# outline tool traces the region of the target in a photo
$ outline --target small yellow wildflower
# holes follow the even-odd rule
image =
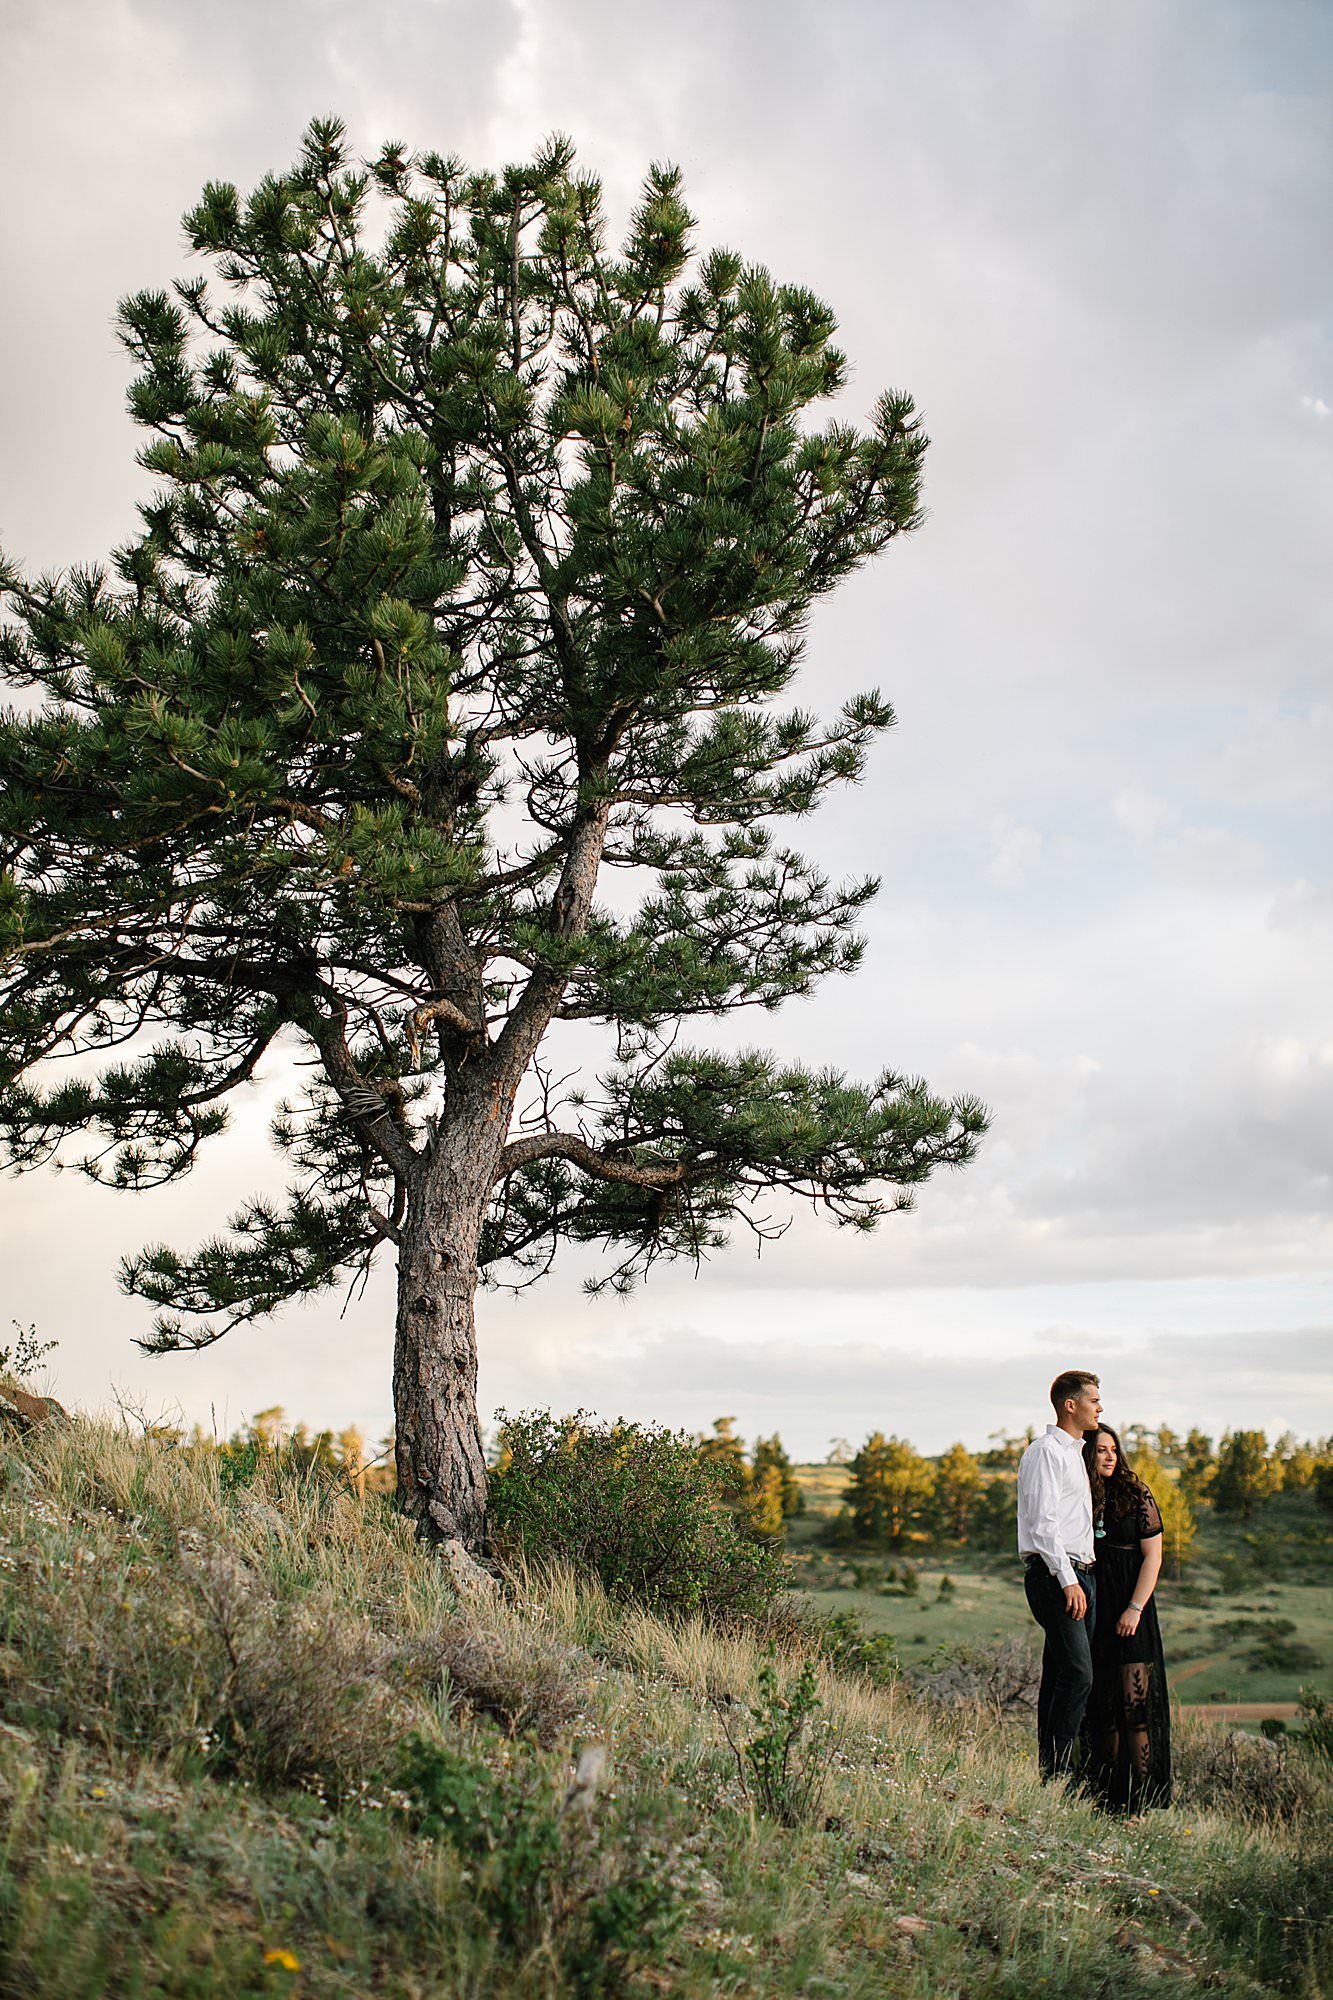
[[[1157,1888],[1153,1887],[1148,1889],[1148,1894],[1151,1896],[1157,1896],[1162,1892]]]
[[[300,1970],[300,1961],[293,1953],[284,1948],[275,1948],[264,1953],[264,1963],[280,1966],[284,1970],[294,1972]]]
[[[90,1796],[94,1799],[104,1799],[107,1795],[106,1788],[99,1786],[95,1786],[91,1788]]]

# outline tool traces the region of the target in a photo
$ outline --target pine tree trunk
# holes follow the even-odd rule
[[[437,1544],[456,1537],[474,1554],[484,1550],[487,1478],[477,1407],[477,1352],[475,1314],[480,1232],[490,1193],[491,1174],[508,1120],[500,1116],[499,1092],[488,1091],[484,1101],[458,1106],[438,1133],[436,1146],[407,1207],[399,1256],[394,1388],[398,1504],[424,1539]]]
[[[482,1227],[506,1142],[517,1091],[564,988],[561,978],[548,972],[534,975],[502,1034],[484,1056],[473,1052],[450,1067],[446,1102],[427,1158],[411,1190],[401,1235],[394,1375],[398,1503],[424,1539],[438,1544],[457,1537],[473,1555],[485,1551],[487,1478],[478,1414],[475,1309]],[[562,935],[578,935],[590,910],[609,810],[602,803],[585,812],[571,843],[553,906]]]

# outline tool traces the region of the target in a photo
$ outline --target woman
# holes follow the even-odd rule
[[[1170,1803],[1171,1781],[1168,1692],[1154,1592],[1162,1561],[1162,1520],[1151,1493],[1126,1462],[1116,1431],[1104,1424],[1086,1434],[1084,1451],[1092,1492],[1096,1557],[1096,1615],[1092,1643],[1094,1682],[1084,1721],[1079,1761],[1082,1779],[1099,1803],[1111,1809],[1131,1811]]]

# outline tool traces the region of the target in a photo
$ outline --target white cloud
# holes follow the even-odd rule
[[[1117,822],[1136,839],[1145,840],[1152,839],[1178,824],[1180,817],[1179,809],[1167,800],[1152,794],[1134,783],[1118,792],[1112,802],[1112,813]]]
[[[1024,826],[1006,826],[1002,820],[992,830],[993,855],[985,870],[986,878],[997,886],[1005,888],[1019,888],[1028,880],[1041,856],[1043,843],[1041,834],[1032,828]]]
[[[1333,925],[1333,885],[1318,886],[1301,879],[1281,891],[1272,904],[1267,921],[1274,930],[1296,931]]]

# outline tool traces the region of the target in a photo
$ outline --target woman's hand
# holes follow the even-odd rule
[[[1124,1638],[1132,1637],[1137,1632],[1142,1614],[1140,1608],[1131,1603],[1120,1616],[1116,1628],[1117,1636]]]

